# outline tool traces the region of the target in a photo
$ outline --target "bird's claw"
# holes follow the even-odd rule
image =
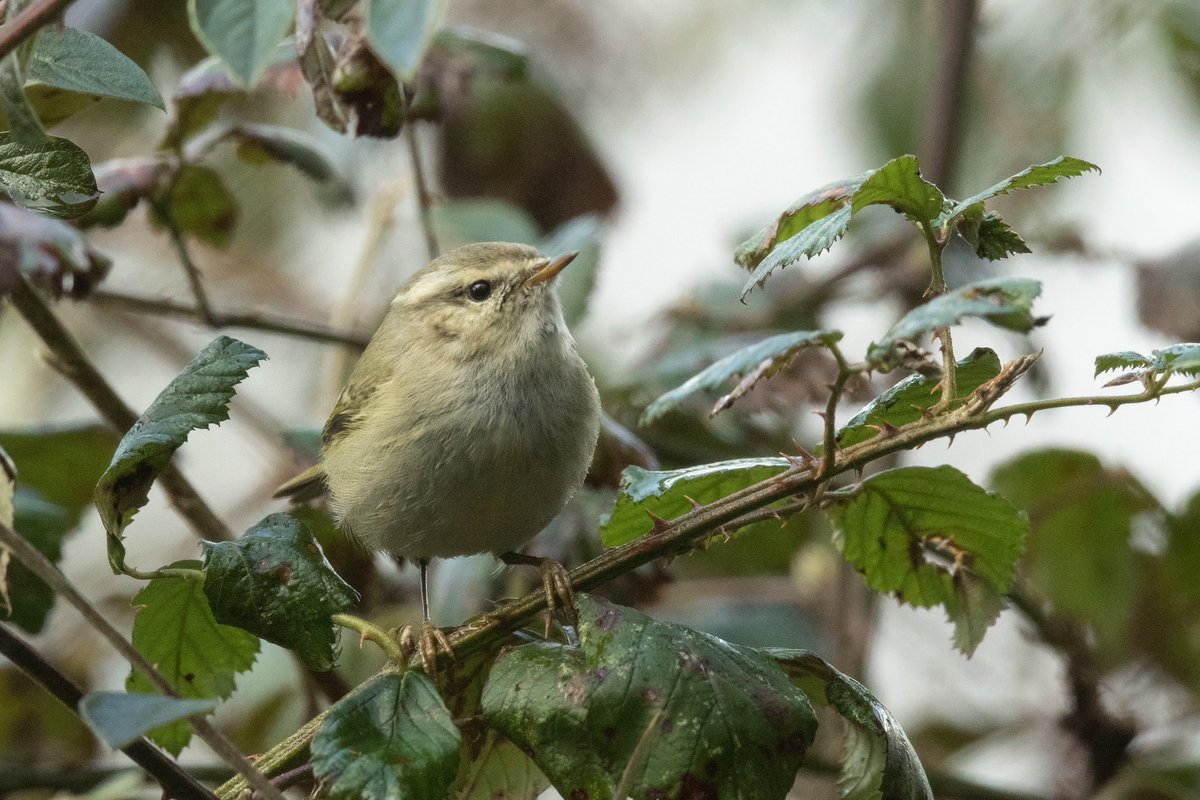
[[[444,654],[449,660],[454,661],[454,654],[446,635],[427,619],[421,624],[419,636],[414,633],[415,625],[411,623],[404,625],[396,635],[401,647],[410,660],[416,655],[427,675],[432,677],[436,670],[439,655]]]

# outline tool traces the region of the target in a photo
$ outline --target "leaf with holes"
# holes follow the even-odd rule
[[[939,226],[954,222],[973,209],[978,212],[987,201],[1013,191],[1052,184],[1059,180],[1078,176],[1090,171],[1100,172],[1099,167],[1082,159],[1066,156],[1060,156],[1052,161],[1032,166],[1023,171],[1004,180],[973,196],[953,203],[937,221]]]
[[[619,546],[648,533],[654,526],[648,512],[667,521],[692,509],[692,500],[703,505],[784,471],[790,466],[789,460],[781,457],[741,459],[702,465],[670,471],[650,471],[634,466],[627,467],[622,476],[618,496],[613,508],[601,522],[601,541],[607,547]]]
[[[334,571],[308,527],[299,519],[289,514],[277,513],[265,518],[235,542],[202,542],[206,575],[204,589],[216,619],[224,624],[237,626],[273,643],[294,650],[310,668],[322,671],[332,669],[335,659],[336,634],[330,616],[352,607],[358,598],[357,593]]]
[[[267,357],[264,352],[231,337],[219,336],[197,355],[159,395],[122,439],[95,489],[95,502],[107,532],[109,562],[115,573],[124,569],[123,531],[147,500],[150,486],[193,430],[206,428],[228,418],[228,406],[237,386],[250,370]]]
[[[921,224],[930,222],[942,212],[946,200],[938,188],[921,177],[919,164],[915,155],[904,155],[889,162],[871,174],[853,194],[851,209],[854,214],[871,205],[888,205],[915,223]]]
[[[413,78],[434,34],[443,11],[444,0],[370,0],[363,5],[364,15],[363,21],[368,41],[374,51],[401,81],[408,81]]]
[[[748,270],[754,270],[773,250],[819,221],[828,217],[849,204],[853,194],[868,176],[867,175],[831,183],[803,196],[765,228],[754,236],[740,245],[735,254],[735,261]],[[821,251],[817,250],[808,256],[812,257]]]
[[[679,386],[665,393],[648,405],[639,420],[639,425],[647,425],[660,417],[685,399],[698,392],[716,389],[731,379],[740,377],[740,381],[730,393],[721,398],[711,412],[710,416],[728,408],[760,380],[771,377],[784,368],[799,351],[811,346],[832,346],[843,337],[838,331],[797,331],[773,336],[751,345],[741,348],[711,365]]]
[[[161,109],[165,108],[163,99],[145,72],[136,64],[103,38],[83,30],[69,27],[56,28],[51,25],[42,31],[36,42],[28,65],[27,84],[39,84],[94,97],[105,97],[142,103]]]
[[[864,479],[839,505],[831,505],[828,513],[834,525],[834,539],[847,561],[862,573],[871,589],[893,594],[903,602],[922,607],[942,604],[955,624],[955,645],[969,656],[1000,611],[999,599],[1011,588],[1016,561],[1022,552],[1030,523],[1005,500],[982,489],[949,465],[936,468],[912,467],[889,470]]]
[[[786,674],[814,701],[832,707],[847,723],[839,787],[842,800],[933,800],[933,795],[923,768],[911,743],[892,715],[865,686],[834,668],[818,656],[808,651],[769,648],[762,651],[777,661]]]
[[[313,770],[332,800],[380,800],[410,797],[426,798],[445,797],[456,771],[462,738],[432,681],[419,670],[411,669],[399,674],[383,674],[362,685],[333,706],[311,744]]]
[[[32,146],[20,143],[11,132],[2,132],[0,136],[0,184],[17,205],[54,217],[71,218],[84,214],[96,204],[99,195],[89,159],[83,150],[68,140],[56,137],[47,137],[43,143]]]
[[[192,30],[208,52],[222,61],[236,80],[245,88],[253,88],[274,57],[276,47],[290,28],[295,11],[295,3],[291,0],[256,0],[252,3],[241,0],[189,0],[188,7]]]
[[[1031,313],[1033,301],[1040,294],[1041,284],[1037,281],[1020,278],[997,278],[972,283],[935,298],[911,311],[894,325],[881,340],[868,348],[867,359],[874,369],[885,372],[895,368],[899,362],[897,347],[900,342],[914,342],[937,329],[957,324],[966,316],[977,317],[1000,327],[1023,332],[1028,331],[1040,323]]]
[[[174,686],[181,697],[191,699],[225,699],[233,692],[236,674],[248,670],[253,664],[259,649],[259,639],[244,631],[217,623],[209,606],[200,579],[161,578],[149,581],[132,601],[138,610],[134,622],[132,640],[135,647]],[[191,738],[190,724],[181,719],[149,732],[149,738],[177,756]],[[134,670],[126,681],[126,690],[146,694],[159,694],[158,688],[141,672]],[[179,562],[176,567],[195,567],[197,562]]]
[[[483,692],[483,719],[529,753],[563,797],[584,796],[598,800],[615,797],[738,797],[747,800],[783,800],[817,728],[810,702],[770,658],[753,649],[735,647],[719,639],[678,625],[657,622],[631,609],[586,596],[579,597],[579,648],[541,642],[515,648],[497,658]]]
[[[836,443],[843,448],[871,439],[881,434],[887,435],[890,430],[916,421],[922,417],[922,411],[931,407],[940,401],[941,375],[929,376],[914,374],[905,378],[878,396],[836,432]],[[1000,360],[993,350],[979,348],[958,362],[956,373],[956,396],[950,407],[957,407],[981,385],[996,376],[1000,370]]]
[[[155,729],[184,720],[195,714],[208,714],[216,708],[218,701],[210,699],[185,699],[163,696],[114,692],[95,692],[85,696],[80,703],[81,716],[103,741],[115,750],[126,746]]]

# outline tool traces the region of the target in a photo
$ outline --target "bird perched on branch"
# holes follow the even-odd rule
[[[570,585],[560,564],[515,553],[557,514],[584,479],[597,441],[600,411],[598,393],[564,321],[553,280],[577,255],[544,258],[532,246],[487,242],[462,247],[433,260],[402,285],[350,377],[323,429],[320,463],[280,487],[275,497],[303,494],[322,484],[329,491],[331,511],[342,530],[363,544],[414,561],[420,568],[423,621],[418,650],[428,667],[447,640],[430,622],[427,577],[430,559],[494,552],[507,562],[540,565],[549,603],[570,605]]]

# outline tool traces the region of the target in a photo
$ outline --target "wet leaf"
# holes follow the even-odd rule
[[[219,336],[194,358],[160,394],[122,439],[109,466],[96,485],[95,502],[107,532],[110,567],[119,574],[124,568],[123,531],[146,501],[150,487],[192,430],[206,428],[228,418],[228,406],[237,384],[246,377],[248,371],[267,357],[263,352],[231,337]]]
[[[231,74],[243,87],[253,88],[274,58],[276,47],[289,30],[295,11],[294,0],[256,0],[252,3],[241,0],[189,0],[188,7],[192,29],[207,51],[225,64]]]
[[[546,642],[526,645],[502,653],[493,667],[483,694],[484,720],[529,753],[562,796],[604,800],[612,796],[782,798],[788,793],[817,724],[807,697],[789,681],[772,660],[753,649],[735,647],[715,637],[680,626],[655,621],[631,609],[581,595],[579,599],[579,649]]]
[[[224,624],[237,626],[273,643],[294,650],[310,668],[322,671],[332,669],[335,659],[336,632],[330,619],[332,614],[347,610],[357,602],[357,593],[335,572],[306,524],[291,514],[279,513],[267,516],[238,540],[229,542],[203,542],[205,573],[204,589],[216,619]]]
[[[392,798],[444,798],[456,772],[462,738],[436,688],[425,674],[416,669],[377,676],[334,705],[311,744],[313,770],[332,800],[388,800]]]
[[[20,143],[12,132],[0,132],[0,185],[18,205],[53,217],[70,218],[84,214],[97,203],[98,191],[87,153],[68,140],[56,137],[48,137],[40,144],[32,146]]]

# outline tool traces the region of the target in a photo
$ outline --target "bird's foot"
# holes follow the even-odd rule
[[[575,592],[568,572],[562,564],[552,559],[525,555],[513,552],[500,554],[500,558],[505,564],[535,566],[539,568],[547,604],[547,610],[545,618],[545,635],[549,638],[554,614],[559,613],[564,624],[569,627],[568,636],[573,639],[573,633],[578,623]]]
[[[439,655],[445,655],[450,661],[454,660],[454,654],[446,635],[428,620],[421,622],[419,635],[415,634],[415,625],[411,623],[405,625],[397,632],[396,636],[402,650],[409,659],[409,664],[414,654],[418,657],[424,671],[431,677],[435,674]]]

